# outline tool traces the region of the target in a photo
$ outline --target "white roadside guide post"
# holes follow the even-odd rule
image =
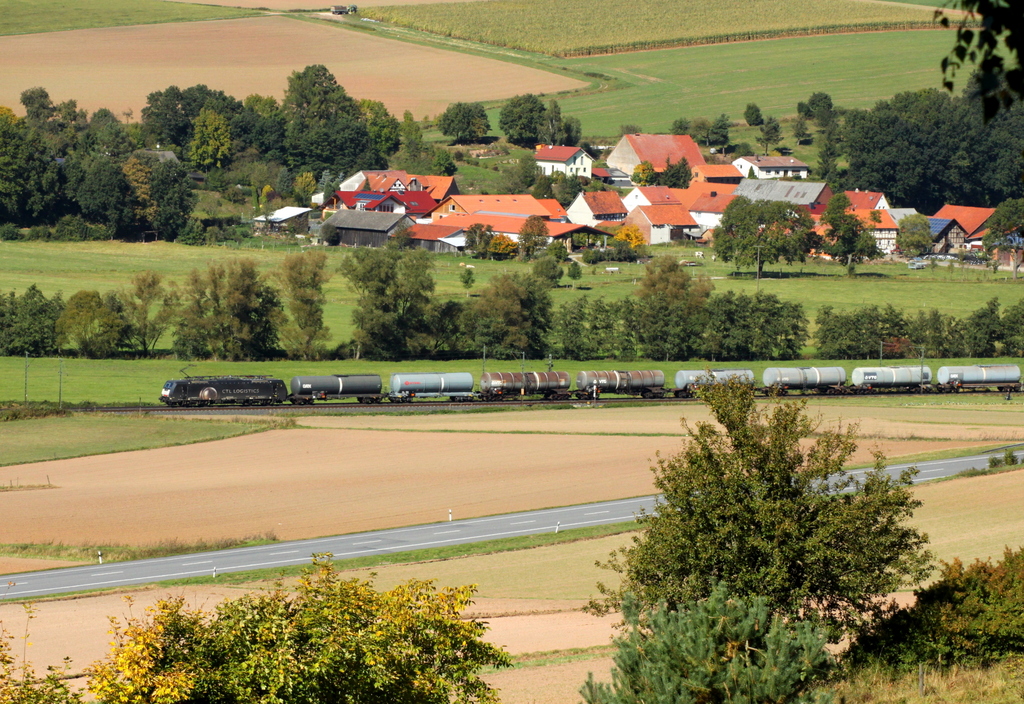
[[[560,528],[560,521],[557,521],[556,524],[556,534],[559,532]]]
[[[98,551],[98,563],[102,565],[103,564],[103,560],[102,551]]]
[[[214,579],[217,577],[217,568],[218,567],[214,566],[212,575]]]
[[[452,520],[452,511],[450,508],[448,511],[448,521],[451,522]]]

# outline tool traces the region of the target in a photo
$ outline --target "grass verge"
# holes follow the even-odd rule
[[[73,3],[53,2],[46,0],[0,0],[0,6],[4,19],[0,29],[0,35],[24,34],[131,25],[166,23],[235,18],[254,16],[263,13],[252,10],[157,0],[78,0]]]
[[[170,418],[130,415],[75,414],[67,417],[52,417],[4,423],[0,441],[0,466],[6,466],[117,452],[141,450],[211,441],[293,426],[295,422],[288,418],[258,417],[229,421]],[[16,483],[14,476],[5,476],[1,483]]]
[[[339,570],[349,570],[401,564],[419,563],[524,550],[552,545],[563,544],[626,533],[636,529],[635,522],[629,522],[564,530],[559,532],[504,538],[476,543],[338,560],[334,562]],[[164,585],[231,584],[243,584],[298,576],[306,566],[299,565],[285,568],[275,568],[223,574],[217,577],[198,577],[160,582]]]
[[[61,543],[29,544],[0,544],[0,557],[57,560],[64,560],[74,562],[96,562],[98,553],[102,553],[104,563],[138,560],[262,545],[277,542],[277,537],[270,532],[261,535],[249,536],[237,539],[225,539],[210,541],[184,542],[174,539],[143,546],[117,545],[68,545]]]

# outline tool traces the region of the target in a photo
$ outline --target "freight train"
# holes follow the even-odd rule
[[[511,398],[541,398],[548,401],[598,399],[603,393],[646,398],[693,398],[701,385],[735,381],[756,386],[755,372],[748,369],[678,370],[670,387],[662,370],[614,371],[580,371],[576,376],[574,390],[567,372],[485,372],[480,376],[478,388],[472,373],[393,373],[386,393],[381,376],[370,374],[355,375],[293,376],[287,388],[283,380],[260,376],[196,377],[166,381],[159,401],[171,406],[252,405],[298,404],[310,405],[317,401],[352,400],[366,404],[383,402],[408,403],[416,399],[447,399],[454,402],[495,401]],[[841,367],[775,367],[764,369],[758,391],[765,395],[783,395],[793,392],[827,394],[862,394],[912,390],[932,393],[959,392],[965,390],[996,390],[1007,393],[1021,391],[1021,371],[1018,365],[985,365],[940,367],[935,376],[927,365],[855,367],[847,384],[847,371]]]

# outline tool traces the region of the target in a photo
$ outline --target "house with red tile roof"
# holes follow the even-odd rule
[[[547,209],[550,214],[551,221],[565,222],[569,221],[566,209],[555,199],[551,198],[552,199],[538,199],[538,202]]]
[[[845,195],[849,198],[852,210],[860,210],[889,209],[890,206],[884,194],[880,192],[866,191],[857,189],[850,191],[845,191]]]
[[[642,162],[649,162],[657,173],[663,172],[668,164],[675,164],[685,158],[691,168],[707,163],[698,146],[690,135],[641,134],[643,133],[623,135],[606,160],[609,167],[619,169],[631,176],[635,168]]]
[[[995,208],[985,208],[950,205],[945,205],[933,217],[937,218],[952,219],[957,221],[966,233],[965,242],[968,247],[974,249],[983,248],[982,239],[987,230],[986,224],[995,212]]]
[[[635,187],[624,196],[622,198],[623,203],[629,213],[638,206],[644,206],[656,204],[675,203],[680,203],[679,198],[674,191],[679,189],[671,189],[665,186],[647,186],[643,187]]]
[[[892,254],[896,248],[896,240],[899,230],[898,224],[888,209],[861,210],[852,207],[848,210],[861,220],[865,227],[873,229],[873,233],[878,247],[884,254]]]
[[[538,166],[545,175],[550,176],[554,173],[559,172],[567,176],[574,175],[588,179],[592,178],[592,172],[593,158],[585,151],[578,147],[554,146],[541,144],[536,146],[535,157]]]
[[[786,177],[804,179],[809,176],[809,166],[805,163],[794,158],[788,157],[756,156],[743,156],[733,161],[733,165],[740,171],[744,178],[771,179],[777,179]]]
[[[412,175],[402,170],[368,170],[359,172],[341,182],[338,191],[364,191],[387,192],[425,191],[438,202],[451,195],[457,195],[459,191],[454,177],[446,176]]]
[[[692,210],[694,203],[703,198],[709,196],[720,196],[731,195],[736,188],[736,184],[722,184],[707,182],[691,182],[690,186],[685,189],[671,189],[672,193],[681,204],[688,210]]]
[[[325,202],[323,212],[327,214],[340,210],[363,210],[377,212],[391,212],[405,214],[413,218],[422,218],[437,207],[437,202],[424,191],[389,192],[385,193],[369,191],[337,191],[334,196]]]
[[[697,198],[689,207],[689,211],[694,220],[699,226],[702,233],[720,226],[726,208],[736,198],[732,194],[718,191],[713,191]]]
[[[694,182],[702,182],[722,184],[739,184],[744,175],[734,165],[728,164],[705,164],[691,167]]]
[[[624,220],[624,224],[637,226],[644,235],[646,244],[660,244],[675,241],[695,240],[701,236],[700,227],[683,205],[677,203],[640,206],[633,209]]]
[[[512,194],[508,195],[455,195],[442,200],[430,215],[435,223],[444,218],[459,214],[476,214],[509,217],[525,218],[536,215],[546,220],[551,219],[551,210],[531,195],[527,194]]]
[[[626,208],[618,194],[612,191],[587,192],[580,192],[567,209],[570,222],[596,227],[607,224],[620,225],[627,215]]]

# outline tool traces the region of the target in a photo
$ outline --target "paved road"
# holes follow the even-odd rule
[[[655,496],[637,498],[471,519],[307,540],[274,543],[269,545],[128,562],[120,562],[0,576],[0,599],[31,598],[64,593],[142,584],[160,581],[265,568],[276,568],[309,563],[312,553],[330,552],[340,559],[478,542],[500,538],[537,534],[559,530],[630,521],[641,508],[654,507]],[[918,482],[954,475],[966,469],[987,467],[989,454],[918,463]],[[901,464],[888,467],[890,473],[899,473],[911,465]]]

